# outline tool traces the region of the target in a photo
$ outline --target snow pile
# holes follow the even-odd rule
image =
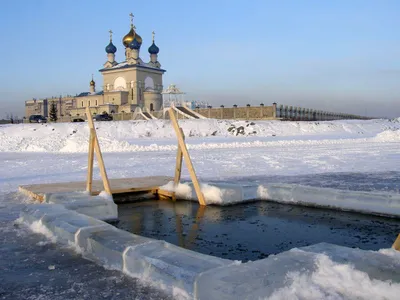
[[[400,142],[400,130],[396,129],[397,130],[386,130],[376,135],[375,140],[375,141],[382,142]]]
[[[287,281],[292,283],[274,292],[268,299],[272,300],[291,299],[307,299],[314,300],[325,299],[397,299],[400,292],[400,284],[389,281],[383,281],[370,278],[367,273],[355,269],[353,265],[333,262],[327,255],[320,254],[315,258],[316,269],[313,273],[294,271],[287,274]]]
[[[241,121],[203,119],[199,120],[179,120],[180,124],[188,141],[189,146],[207,148],[203,145],[191,145],[192,138],[219,137],[228,137],[239,139],[238,144],[221,142],[215,143],[211,147],[242,147],[240,139],[248,137],[257,137],[267,139],[260,144],[278,141],[287,142],[289,137],[306,136],[312,140],[350,139],[371,138],[383,132],[400,128],[400,123],[387,120],[303,122],[259,121]],[[87,152],[89,132],[87,123],[50,123],[48,124],[25,124],[5,125],[0,127],[0,152]],[[103,152],[167,151],[176,150],[176,140],[175,133],[169,121],[165,120],[144,121],[97,122],[95,126]],[[165,139],[169,139],[169,143],[165,144]]]
[[[236,185],[219,183],[218,185],[214,184],[201,183],[200,187],[204,197],[207,204],[224,205],[229,205],[244,202],[250,200],[256,199],[256,187],[244,187]],[[173,182],[169,182],[169,183],[165,185],[160,187],[160,189],[176,193],[176,198],[181,199],[197,201],[196,191],[191,183],[179,183],[175,188]]]

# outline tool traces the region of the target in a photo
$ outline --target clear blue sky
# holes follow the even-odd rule
[[[92,72],[99,88],[103,81],[98,71],[106,60],[105,46],[108,42],[108,29],[114,30],[114,43],[118,49],[116,56],[117,61],[124,61],[124,52],[121,39],[129,30],[129,13],[133,12],[138,33],[143,37],[143,43],[140,56],[147,62],[149,58],[147,50],[151,42],[151,31],[156,31],[156,44],[160,47],[159,61],[167,71],[164,77],[164,87],[173,82],[187,93],[187,100],[205,100],[215,106],[236,104],[240,105],[278,102],[284,104],[336,111],[393,117],[400,115],[400,1],[337,0],[227,1],[94,1],[14,0],[2,5],[0,12],[0,24],[2,31],[0,52],[2,61],[0,104],[2,113],[11,112],[22,115],[25,100],[56,95],[74,94],[88,90]]]

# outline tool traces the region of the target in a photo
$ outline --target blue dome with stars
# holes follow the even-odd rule
[[[159,52],[159,48],[155,45],[154,41],[151,46],[148,48],[148,52],[151,54],[158,54]]]
[[[112,42],[111,40],[110,42],[106,47],[105,49],[106,53],[111,54],[111,53],[114,54],[116,53],[117,49],[113,43]]]
[[[134,49],[139,50],[141,46],[141,42],[140,44],[139,42],[136,38],[136,36],[129,45],[130,50],[131,49]]]

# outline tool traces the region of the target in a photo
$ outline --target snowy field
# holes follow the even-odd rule
[[[254,183],[261,184],[270,182],[291,183],[348,190],[388,192],[399,195],[400,183],[400,119],[389,120],[309,122],[190,120],[180,121],[195,168],[201,181],[206,182]],[[0,126],[0,220],[2,225],[1,234],[8,237],[2,241],[2,255],[11,261],[16,258],[12,254],[12,247],[7,250],[8,241],[20,245],[28,234],[15,229],[11,225],[20,204],[29,200],[16,193],[18,185],[85,180],[87,167],[88,129],[86,123],[61,123],[57,124],[25,124]],[[174,132],[169,122],[159,120],[141,121],[99,122],[96,126],[109,177],[114,178],[160,175],[174,175],[177,144]],[[400,285],[392,284],[389,292],[387,282],[370,280],[349,265],[337,264],[328,259],[319,258],[315,273],[302,275],[289,286],[275,293],[276,299],[297,295],[301,299],[313,299],[328,298],[332,299],[351,298],[351,294],[339,293],[340,280],[352,284],[346,276],[353,276],[354,288],[359,288],[359,277],[370,286],[375,296],[368,299],[378,299],[379,291],[387,290],[387,299],[393,299],[389,296],[400,292]],[[53,299],[56,294],[50,283],[38,280],[44,290],[29,290],[26,294],[22,292],[13,299],[27,299],[28,293],[36,296],[44,294]],[[51,263],[40,253],[50,245],[41,247],[37,245],[30,248],[39,263]],[[139,293],[138,299],[161,298],[156,292],[145,290],[144,295]],[[116,275],[96,270],[106,278],[118,276],[120,286],[127,279],[122,275]],[[0,283],[0,297],[10,295],[11,289]],[[30,257],[30,253],[21,250],[19,261]],[[15,280],[24,272],[20,262],[18,272],[13,273]],[[67,249],[62,254],[71,258],[69,262],[77,260]],[[75,276],[72,270],[66,270],[62,278]],[[304,288],[309,288],[318,292],[304,296]],[[82,275],[85,271],[77,264],[76,272]],[[94,283],[83,283],[95,291]],[[331,285],[327,283],[330,276],[336,280]],[[188,180],[188,172],[184,169],[183,178]],[[326,280],[322,283],[318,281],[322,274]],[[18,288],[24,287],[25,279]],[[96,168],[95,177],[100,178]],[[25,269],[26,274],[34,271]],[[49,271],[45,266],[43,274]],[[400,258],[393,256],[398,263]],[[10,263],[5,267],[12,268]]]

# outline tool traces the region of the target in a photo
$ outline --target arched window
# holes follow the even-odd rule
[[[84,107],[84,101],[82,101],[82,107]]]
[[[123,77],[119,77],[115,79],[114,84],[114,90],[125,90],[126,88],[126,81]]]
[[[95,102],[95,105],[98,106],[98,100],[96,98]]]
[[[88,105],[90,108],[90,100],[88,100]]]
[[[147,77],[146,77],[144,82],[145,84],[145,89],[148,90],[154,90],[154,83],[153,79],[149,76]]]
[[[152,102],[150,105],[150,111],[154,111],[154,107]]]

